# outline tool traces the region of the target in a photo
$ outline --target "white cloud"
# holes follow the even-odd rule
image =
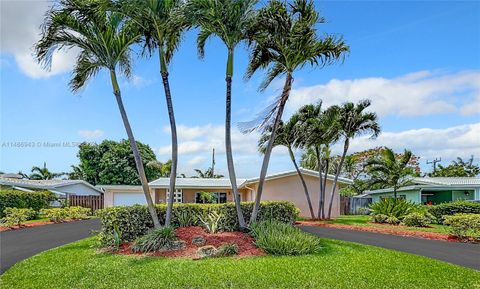
[[[203,156],[197,156],[192,158],[187,162],[188,166],[192,167],[196,167],[200,165],[203,165],[207,160],[207,158]]]
[[[101,137],[104,135],[104,131],[99,129],[95,129],[97,130],[82,130],[78,131],[78,135],[79,135],[84,138],[89,140],[94,139],[96,139]]]
[[[293,90],[287,106],[287,114],[291,114],[303,105],[316,102],[320,100],[327,106],[348,101],[356,102],[362,99],[372,99],[372,110],[382,116],[390,115],[411,116],[427,115],[454,112],[469,115],[480,113],[480,71],[467,71],[451,74],[439,73],[428,71],[421,71],[394,78],[373,77],[349,80],[341,80],[333,79],[327,83],[308,87],[300,87]]]
[[[33,78],[40,78],[62,73],[71,70],[75,61],[77,51],[73,49],[68,51],[64,51],[56,52],[53,56],[51,71],[44,70],[37,62],[32,55],[34,43],[40,39],[40,28],[46,12],[52,2],[45,0],[33,0],[31,1],[0,1],[1,8],[0,11],[0,49],[1,53],[8,53],[13,55],[17,64],[23,73]]]

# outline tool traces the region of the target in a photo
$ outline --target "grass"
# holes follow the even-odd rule
[[[449,227],[447,226],[435,224],[430,224],[429,227],[410,227],[400,226],[400,227],[392,225],[371,223],[371,217],[367,215],[343,215],[331,221],[320,221],[323,223],[333,224],[354,225],[371,227],[380,228],[385,228],[401,230],[407,230],[429,232],[433,232],[447,234],[449,233]]]
[[[242,259],[230,258],[221,258],[198,260],[129,256],[99,253],[93,247],[95,239],[90,238],[42,253],[16,265],[0,276],[0,285],[1,289],[14,288],[480,288],[480,272],[473,270],[418,256],[374,247],[326,239],[322,239],[323,251],[314,255],[283,257],[251,257]]]

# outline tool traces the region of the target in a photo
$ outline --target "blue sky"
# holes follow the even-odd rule
[[[480,156],[480,1],[320,1],[316,5],[328,22],[318,26],[320,32],[342,34],[352,50],[344,62],[321,69],[306,68],[295,74],[294,88],[286,110],[287,116],[304,104],[322,100],[328,105],[368,98],[372,99],[372,110],[379,113],[383,134],[375,141],[362,137],[353,142],[352,151],[387,145],[399,151],[408,148],[421,157],[421,162],[426,170],[425,160],[442,156],[444,165],[457,156]],[[34,165],[41,165],[45,160],[52,171],[68,171],[70,166],[78,163],[76,143],[83,141],[119,140],[126,137],[106,72],[102,72],[79,93],[74,95],[69,91],[68,84],[75,51],[57,55],[51,72],[42,71],[31,58],[31,47],[38,38],[38,29],[49,2],[37,1],[2,1],[0,70],[1,118],[1,142],[0,169],[7,172],[28,171]],[[195,44],[196,31],[189,31],[170,68],[170,79],[180,139],[180,171],[191,176],[193,167],[205,169],[209,166],[212,146],[217,150],[217,168],[226,174],[223,137],[226,49],[218,39],[213,39],[207,44],[205,60],[198,60]],[[137,139],[152,146],[161,162],[168,159],[170,140],[163,90],[156,58],[138,59],[135,63],[133,79],[121,79],[121,86],[127,111]],[[233,123],[251,120],[277,95],[283,79],[276,80],[268,91],[260,93],[256,90],[263,77],[259,73],[247,83],[242,78],[249,57],[243,45],[236,50],[233,90]],[[258,176],[261,159],[255,148],[258,134],[243,135],[234,127],[233,143],[238,177]],[[293,169],[284,149],[275,149],[269,172]],[[18,142],[34,147],[12,147]],[[48,147],[48,143],[61,146]]]

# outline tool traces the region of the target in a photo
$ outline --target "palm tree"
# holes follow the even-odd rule
[[[36,166],[32,167],[31,172],[33,173],[28,176],[28,179],[35,180],[49,180],[57,178],[62,176],[66,174],[64,173],[56,173],[50,172],[46,165],[46,162],[44,162],[43,168]]]
[[[342,39],[332,35],[326,35],[318,37],[315,25],[325,22],[315,10],[313,1],[303,0],[297,0],[290,4],[285,1],[271,0],[267,6],[259,10],[258,16],[250,34],[252,51],[246,74],[248,80],[256,71],[262,69],[266,70],[266,77],[260,87],[260,91],[266,89],[273,80],[280,76],[285,76],[285,81],[282,92],[267,112],[259,127],[265,126],[273,118],[272,136],[265,150],[255,202],[251,217],[251,222],[256,220],[260,204],[265,179],[276,133],[287,101],[289,97],[293,81],[293,74],[295,70],[301,69],[308,64],[312,66],[323,66],[328,65],[340,59],[349,49]]]
[[[93,5],[97,2],[70,0],[61,0],[58,5],[48,12],[44,23],[42,37],[36,45],[36,58],[49,69],[52,60],[52,56],[55,50],[65,48],[76,48],[80,50],[70,83],[71,90],[75,92],[84,87],[87,81],[98,73],[101,69],[105,69],[109,72],[114,95],[126,130],[136,165],[137,170],[147,202],[149,212],[152,218],[155,228],[159,228],[160,224],[150,193],[149,187],[142,161],[123,103],[120,89],[117,79],[117,69],[128,78],[131,73],[131,64],[130,49],[131,45],[139,41],[140,35],[136,29],[126,21],[121,14],[113,12],[107,12],[99,7]]]
[[[366,167],[372,175],[372,177],[370,181],[372,185],[379,184],[383,187],[393,187],[394,199],[397,199],[397,192],[398,188],[405,186],[411,183],[410,178],[414,174],[414,170],[409,164],[412,157],[412,152],[408,150],[404,150],[404,154],[397,158],[394,152],[389,148],[385,148],[382,152],[380,158],[372,158],[367,161]]]
[[[211,167],[206,170],[207,171],[203,171],[200,169],[194,169],[197,175],[195,176],[192,177],[194,178],[222,178],[225,176],[218,174],[214,174],[212,169]]]
[[[332,112],[333,110],[338,118],[337,121],[340,127],[340,131],[341,135],[344,140],[343,151],[334,179],[331,194],[327,218],[330,219],[334,196],[339,175],[340,175],[344,160],[350,145],[350,140],[358,136],[366,134],[371,134],[371,138],[376,138],[379,134],[381,130],[377,120],[377,115],[372,112],[364,112],[371,104],[370,100],[362,100],[356,106],[353,102],[348,102],[339,107],[332,107]]]
[[[178,154],[178,147],[177,132],[169,81],[169,76],[168,67],[181,41],[181,37],[187,26],[182,16],[183,0],[122,0],[120,3],[120,10],[131,18],[143,35],[146,50],[152,55],[157,48],[160,66],[160,73],[162,78],[164,89],[170,124],[172,147],[172,162],[170,176],[169,192],[174,192],[177,172]],[[170,225],[173,205],[173,194],[171,194],[167,201],[167,207],[165,221],[166,226]]]
[[[240,196],[237,187],[232,151],[231,138],[231,91],[234,63],[234,52],[237,45],[246,39],[249,29],[256,15],[255,8],[256,0],[192,0],[187,3],[187,11],[191,23],[200,28],[197,41],[199,56],[203,59],[205,43],[210,37],[214,35],[220,38],[227,48],[226,81],[226,107],[225,138],[227,165],[234,198],[240,228],[245,228],[246,225],[240,204]]]

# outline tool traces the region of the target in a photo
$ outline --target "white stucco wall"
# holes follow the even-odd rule
[[[71,194],[80,195],[101,195],[101,193],[94,189],[84,184],[80,183],[76,184],[75,184],[58,187],[53,190],[57,191]]]

